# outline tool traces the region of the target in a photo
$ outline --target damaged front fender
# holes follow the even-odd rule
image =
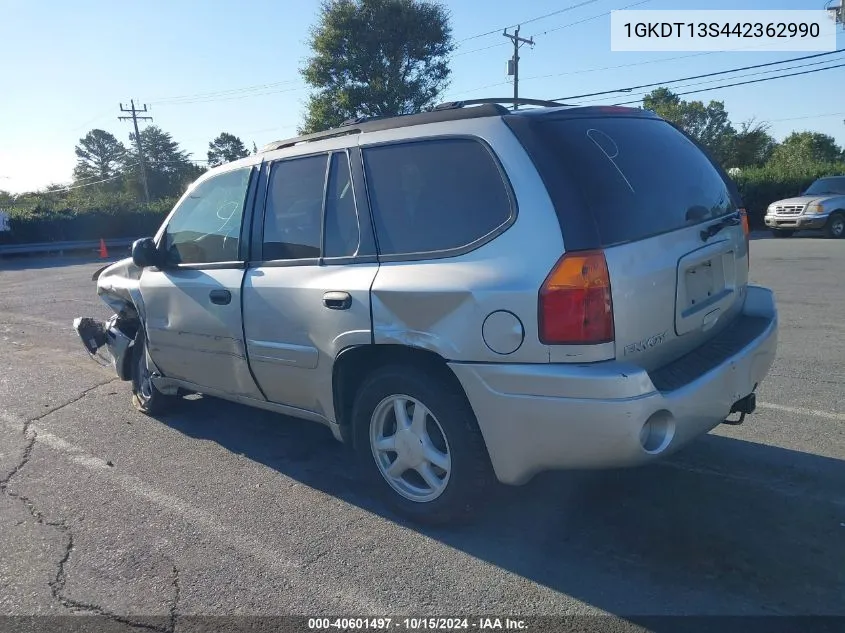
[[[96,278],[98,296],[117,314],[123,314],[128,317],[132,313],[143,322],[145,313],[139,285],[142,269],[135,265],[131,258],[126,258],[108,266],[100,271]]]
[[[116,314],[104,323],[93,318],[83,317],[75,319],[73,325],[87,351],[93,356],[103,347],[107,349],[115,372],[121,380],[131,380],[131,363],[129,362],[138,328],[143,326],[145,315],[144,305],[139,286],[141,271],[133,262],[130,257],[104,267],[95,272],[91,278],[97,282],[97,294]]]

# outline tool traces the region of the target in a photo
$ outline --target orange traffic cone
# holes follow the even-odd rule
[[[106,245],[104,239],[101,238],[100,242],[99,255],[101,259],[108,258],[108,253]]]

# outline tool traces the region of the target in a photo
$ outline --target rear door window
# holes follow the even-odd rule
[[[357,253],[360,242],[360,231],[356,205],[353,193],[352,182],[348,157],[344,151],[332,154],[325,209],[325,226],[324,251],[323,256],[328,258],[353,256]]]
[[[279,161],[272,166],[268,190],[264,221],[263,260],[286,260],[320,258],[323,205],[328,154]]]
[[[683,134],[666,122],[658,119],[631,117],[572,118],[541,120],[532,125],[532,139],[527,148],[530,154],[532,144],[544,143],[543,151],[532,156],[553,198],[565,187],[568,191],[555,202],[565,239],[570,213],[586,212],[598,235],[599,247],[635,241],[714,219],[736,211],[736,200],[732,197],[728,184],[703,152]]]
[[[490,152],[478,141],[467,139],[433,139],[372,147],[363,150],[369,197],[380,251],[384,255],[401,255],[447,251],[466,246],[487,236],[508,222],[512,213],[512,205],[504,179]]]

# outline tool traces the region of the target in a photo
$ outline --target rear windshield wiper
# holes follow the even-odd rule
[[[705,242],[717,234],[725,228],[741,224],[741,219],[739,215],[733,214],[710,226],[700,232],[701,239]]]

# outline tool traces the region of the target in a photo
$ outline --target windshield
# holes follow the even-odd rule
[[[836,194],[845,195],[845,177],[837,177],[835,178],[823,178],[816,181],[805,191],[805,194],[810,195]]]

